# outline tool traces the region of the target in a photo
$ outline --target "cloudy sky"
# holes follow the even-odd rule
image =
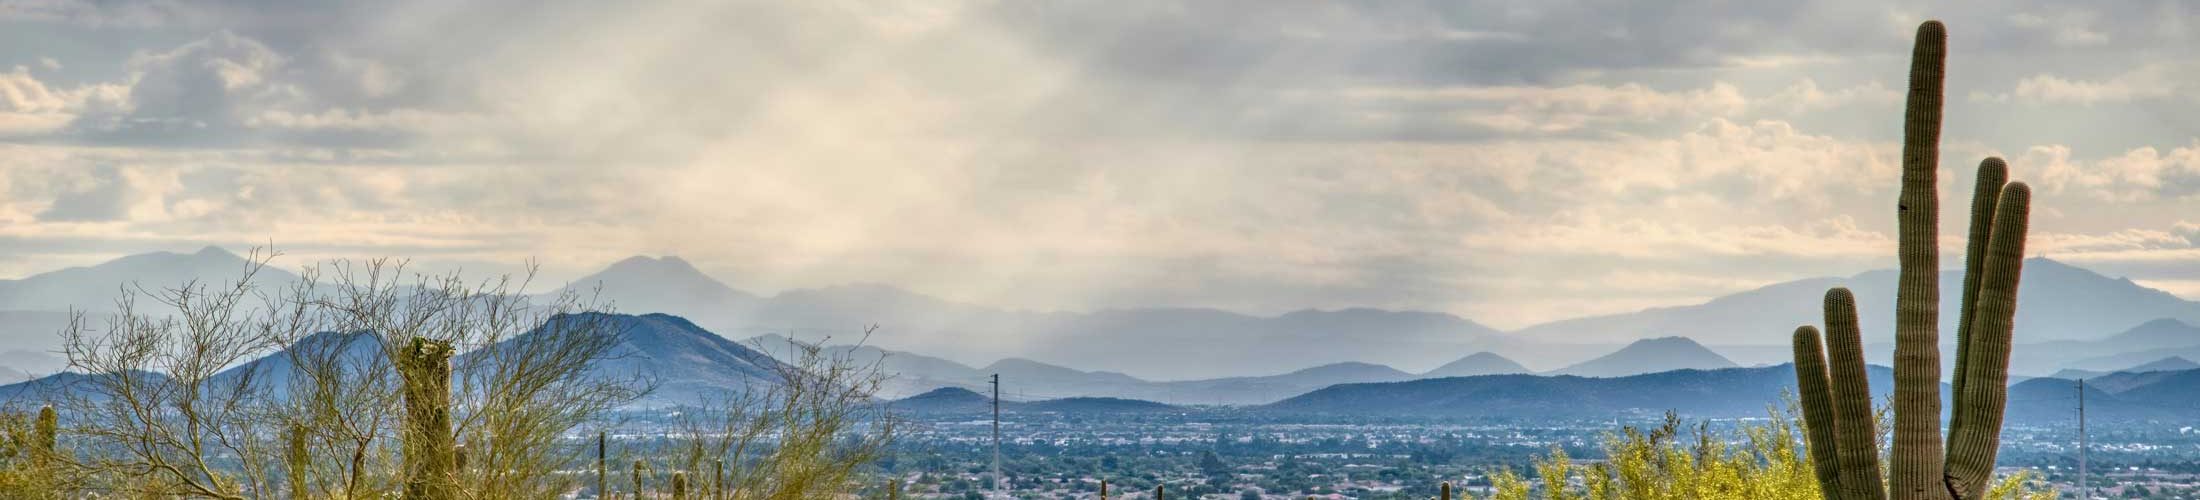
[[[2032,251],[2200,299],[2200,11],[2178,0],[2090,3],[2015,1],[1581,2],[1023,1],[803,2],[0,0],[0,278],[150,251],[273,244],[294,260],[399,255],[426,265],[501,270],[535,257],[551,279],[572,279],[630,254],[679,254],[734,286],[755,291],[874,281],[974,303],[1043,310],[1193,304],[1264,314],[1305,307],[1371,306],[1449,311],[1500,327],[1694,301],[1783,280],[1891,267],[1901,91],[1911,30],[1924,18],[1946,19],[1953,36],[1942,192],[1968,194],[1970,170],[1983,155],[2004,155],[2037,190]],[[1961,246],[1960,224],[1944,223],[1944,245]],[[1944,193],[1949,221],[1969,200]]]

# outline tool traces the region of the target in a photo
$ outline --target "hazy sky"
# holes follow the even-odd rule
[[[1947,222],[1967,208],[1971,169],[1984,154],[2003,154],[2037,190],[2032,251],[2200,299],[2200,31],[2198,7],[2173,0],[2087,3],[2051,1],[1523,2],[1032,1],[790,2],[0,0],[0,276],[10,277],[137,252],[274,243],[294,259],[402,255],[427,265],[498,270],[537,257],[552,279],[572,279],[629,254],[679,254],[734,286],[758,292],[865,280],[981,304],[1045,310],[1180,304],[1267,313],[1306,307],[1369,306],[1445,310],[1498,326],[1696,301],[1781,280],[1891,267],[1901,91],[1913,26],[1930,16],[1948,21],[1952,40],[1942,192]],[[1943,222],[1943,245],[1960,249],[1961,223]]]

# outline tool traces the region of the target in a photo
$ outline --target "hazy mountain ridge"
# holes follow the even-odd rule
[[[1000,409],[1004,412],[1108,413],[1130,413],[1172,411],[1181,409],[1175,406],[1157,402],[1122,398],[1094,397],[1072,397],[1029,401],[1000,401]],[[887,403],[888,408],[895,411],[921,413],[988,413],[992,411],[992,398],[964,388],[947,387]]]
[[[1522,374],[1532,372],[1528,368],[1502,355],[1490,352],[1478,352],[1422,373],[1422,377],[1431,378],[1507,374]]]
[[[1856,294],[1864,337],[1867,343],[1892,342],[1895,271],[1875,270],[1844,278],[1811,278],[1779,283],[1720,297],[1698,305],[1655,308],[1637,312],[1560,320],[1513,330],[1512,335],[1580,342],[1624,342],[1651,336],[1679,335],[1709,344],[1781,345],[1796,325],[1820,323],[1823,293],[1832,286],[1847,286]],[[2016,326],[2021,342],[2033,343],[2057,340],[2084,340],[2103,331],[2120,331],[2157,318],[2171,318],[2200,324],[2200,304],[2164,292],[2045,258],[2026,259],[2020,287]],[[1960,297],[1961,269],[1941,272],[1941,331],[1953,333],[1955,316],[1953,301]]]
[[[2200,363],[2196,363],[2181,356],[2172,356],[2119,370],[2111,371],[2098,371],[2075,369],[2063,369],[2048,377],[2071,380],[2100,377],[2115,373],[2140,373],[2174,371],[2181,371],[2195,369],[2200,369]]]
[[[1671,409],[1689,418],[1761,418],[1795,388],[1793,365],[1767,367],[1691,370],[1606,378],[1530,375],[1499,375],[1429,379],[1400,382],[1337,385],[1260,407],[1264,411],[1345,415],[1440,417],[1595,417],[1600,415],[1650,417]],[[2200,369],[2177,372],[2159,372],[2150,379],[2116,393],[2088,385],[2089,417],[2114,420],[2200,420],[2200,375]],[[2075,387],[2071,381],[2036,377],[2010,386],[2008,417],[2013,422],[2066,422],[2071,418]],[[1870,386],[1877,401],[1892,392],[1892,369],[1874,364],[1868,368]],[[1944,383],[1941,397],[1946,400],[1949,392]]]
[[[972,361],[1005,359],[1068,360],[1113,371],[1056,374],[1079,392],[1167,398],[1171,392],[1145,393],[1110,387],[1172,384],[1192,395],[1203,389],[1182,383],[1235,379],[1285,368],[1364,362],[1428,370],[1424,376],[1482,374],[1441,372],[1460,353],[1486,352],[1506,358],[1521,371],[1609,374],[1720,366],[1711,362],[1585,372],[1581,366],[1598,353],[1615,353],[1644,338],[1682,336],[1715,346],[1713,354],[1753,366],[1786,361],[1784,338],[1794,325],[1817,322],[1819,298],[1826,287],[1847,284],[1860,295],[1868,338],[1885,335],[1892,296],[1873,290],[1891,287],[1892,271],[1870,271],[1846,278],[1811,278],[1770,285],[1692,305],[1553,322],[1504,333],[1450,314],[1358,308],[1296,311],[1273,316],[1255,316],[1214,309],[1167,307],[1070,312],[1017,311],[947,301],[885,285],[865,284],[786,290],[766,297],[727,286],[679,257],[626,258],[569,285],[574,292],[602,289],[603,297],[626,311],[675,313],[728,338],[781,331],[853,341],[867,323],[883,327],[865,342],[878,348],[925,351],[945,372],[920,385],[972,387],[983,374]],[[2200,304],[2050,260],[2028,260],[2013,372],[2040,376],[2063,367],[2110,371],[2173,354],[2200,360],[2200,329],[2191,326]],[[24,338],[23,346],[43,350],[66,319],[60,312],[4,308],[52,305],[72,296],[110,301],[118,283],[134,278],[153,287],[192,278],[219,281],[243,269],[244,259],[216,247],[188,254],[159,252],[0,282],[0,335]],[[1891,350],[1877,339],[1867,345],[1867,358],[1883,363]],[[1255,392],[1285,392],[1298,384],[1269,384]],[[268,268],[260,279],[283,279],[288,273]],[[1942,282],[1950,287],[1961,275],[1950,270]],[[28,293],[48,299],[18,301]]]
[[[885,285],[869,284],[786,290],[770,296],[711,294],[669,297],[653,292],[628,292],[623,289],[650,281],[637,275],[683,274],[667,281],[688,284],[712,279],[675,258],[632,258],[568,285],[585,291],[601,285],[602,295],[624,310],[676,313],[735,338],[795,332],[806,342],[825,334],[844,341],[859,335],[863,325],[876,324],[882,328],[863,342],[887,350],[918,350],[967,363],[980,359],[1072,359],[1149,379],[1207,379],[1263,372],[1278,366],[1309,366],[1374,359],[1409,365],[1432,366],[1450,360],[1446,353],[1478,351],[1513,344],[1496,330],[1450,314],[1358,308],[1295,311],[1266,317],[1205,308],[1166,307],[1067,312],[1016,311],[947,301]],[[938,352],[941,345],[957,346],[956,352]]]
[[[682,318],[661,314],[632,315],[600,313],[577,313],[552,317],[545,325],[482,349],[460,353],[452,364],[459,369],[474,365],[473,360],[534,341],[544,329],[570,327],[563,322],[595,322],[620,337],[603,358],[590,364],[586,376],[625,379],[656,383],[653,391],[637,404],[648,406],[691,404],[727,397],[748,388],[777,383],[786,366],[775,359],[694,325]],[[255,389],[277,397],[288,394],[290,380],[298,375],[294,356],[334,355],[346,358],[348,377],[367,373],[357,367],[372,363],[386,363],[383,348],[376,337],[363,333],[324,332],[301,339],[288,350],[273,352],[219,372],[210,382],[219,385],[251,372]],[[79,373],[67,372],[0,387],[0,399],[64,389],[89,376]]]
[[[1689,369],[1708,370],[1739,367],[1740,366],[1686,337],[1662,337],[1636,341],[1614,352],[1552,372],[1552,374],[1591,377],[1613,377]]]
[[[946,387],[988,391],[991,374],[1000,373],[1006,400],[1037,400],[1050,398],[1101,397],[1161,401],[1165,403],[1238,405],[1265,403],[1338,383],[1408,380],[1417,376],[1385,365],[1356,362],[1331,363],[1279,374],[1176,381],[1150,381],[1115,372],[1087,371],[1021,358],[1007,358],[978,369],[949,360],[869,346],[836,345],[820,347],[824,352],[863,366],[874,364],[889,377],[881,394],[888,398],[911,397]],[[750,339],[747,344],[764,346],[765,353],[784,356],[793,351],[774,347],[792,341],[783,336],[769,335]]]

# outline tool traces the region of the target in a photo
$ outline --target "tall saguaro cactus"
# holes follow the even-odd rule
[[[403,451],[406,476],[405,497],[411,499],[438,500],[456,498],[455,472],[457,463],[456,442],[453,434],[450,410],[451,356],[453,352],[449,342],[415,338],[399,355],[394,363],[399,370],[404,400]]]
[[[1897,293],[1893,448],[1884,489],[1880,480],[1877,437],[1854,298],[1846,288],[1829,289],[1824,300],[1826,333],[1822,346],[1817,329],[1805,325],[1793,333],[1798,383],[1810,452],[1825,498],[1834,500],[1968,500],[1982,498],[1991,479],[2006,399],[2007,369],[2031,193],[2024,183],[2008,183],[2004,161],[1991,157],[1980,163],[1970,222],[1959,320],[1951,427],[1945,438],[1941,434],[1938,286],[1937,164],[1947,32],[1937,20],[1919,26],[1912,57],[1902,159],[1903,169],[1898,214],[1899,287]]]

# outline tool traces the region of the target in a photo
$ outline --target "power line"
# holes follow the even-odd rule
[[[2079,476],[2078,481],[2080,497],[2090,499],[2091,497],[2087,484],[2088,465],[2087,460],[2087,450],[2089,446],[2086,428],[2084,378],[2076,380],[2079,447]]]

